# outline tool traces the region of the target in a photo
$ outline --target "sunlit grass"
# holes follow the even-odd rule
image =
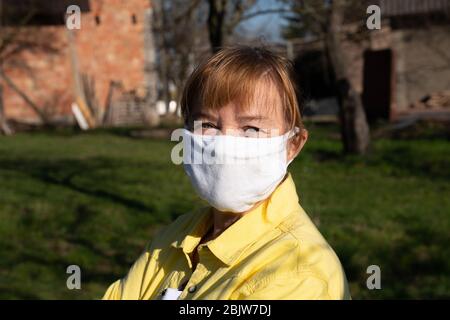
[[[124,275],[156,230],[176,217],[202,204],[195,195],[181,167],[173,165],[169,159],[173,142],[150,139],[134,139],[126,136],[126,129],[78,134],[71,132],[36,133],[18,134],[12,137],[0,137],[0,298],[76,299],[101,297],[108,284]],[[349,278],[353,298],[427,298],[450,297],[450,199],[450,143],[444,139],[426,140],[380,140],[375,142],[371,154],[365,158],[341,156],[336,128],[310,126],[310,139],[300,157],[291,164],[290,170],[296,182],[302,205],[340,257]],[[66,287],[66,267],[73,263],[82,268],[82,289],[70,291]],[[382,273],[382,289],[371,291],[366,288],[366,267],[372,264],[380,265]]]

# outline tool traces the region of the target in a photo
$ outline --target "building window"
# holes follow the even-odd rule
[[[137,24],[137,18],[135,14],[132,14],[131,17],[132,24]]]
[[[96,25],[100,25],[101,22],[100,17],[101,16],[96,15],[95,17],[95,21]]]

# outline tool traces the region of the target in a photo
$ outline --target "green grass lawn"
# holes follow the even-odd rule
[[[78,133],[72,131],[23,133],[10,137],[0,137],[0,298],[15,299],[93,299],[100,298],[110,283],[125,274],[157,229],[184,213],[203,204],[197,199],[181,167],[173,165],[170,160],[171,142],[157,139],[132,139],[119,130]],[[371,155],[366,158],[340,156],[341,145],[334,127],[325,128],[310,125],[310,139],[301,155],[290,166],[302,204],[339,256],[347,273],[354,299],[377,298],[450,298],[450,142],[444,139],[376,140]],[[74,263],[82,268],[82,290],[66,289],[66,267]],[[366,285],[366,268],[373,263],[381,268],[381,290],[367,290]]]

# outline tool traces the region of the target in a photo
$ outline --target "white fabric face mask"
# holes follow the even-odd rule
[[[253,138],[225,135],[205,135],[195,134],[185,129],[183,135],[183,160],[184,168],[194,188],[201,198],[205,200],[213,207],[221,211],[237,213],[247,211],[258,202],[267,198],[275,189],[284,177],[287,171],[287,148],[287,141],[295,132],[291,131],[283,135],[267,138]]]

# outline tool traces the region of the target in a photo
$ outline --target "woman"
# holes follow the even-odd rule
[[[346,278],[338,258],[311,221],[300,205],[292,177],[287,171],[287,166],[299,153],[309,137],[302,123],[294,85],[291,79],[291,66],[285,59],[265,49],[242,46],[224,48],[197,67],[186,83],[181,103],[185,126],[183,137],[184,168],[198,194],[210,204],[208,208],[180,216],[177,220],[160,232],[132,267],[126,277],[113,283],[104,295],[104,299],[350,299]]]

